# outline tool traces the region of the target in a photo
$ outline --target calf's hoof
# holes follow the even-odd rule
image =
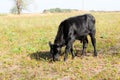
[[[94,55],[94,57],[97,57],[98,56],[96,52]]]
[[[64,58],[64,60],[66,63],[68,59],[66,58]]]

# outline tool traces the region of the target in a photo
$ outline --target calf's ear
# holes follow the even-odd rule
[[[49,45],[51,48],[52,44],[51,41],[49,41]]]

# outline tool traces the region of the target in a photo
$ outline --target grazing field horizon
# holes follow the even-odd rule
[[[61,22],[62,21],[67,18],[74,16],[85,14],[87,12],[75,12],[71,13],[59,13],[37,14],[25,14],[21,15],[1,14],[0,17],[0,80],[120,80],[120,12],[89,12],[89,14],[92,14],[96,19],[96,33],[97,47],[98,57],[93,57],[93,47],[91,43],[90,37],[88,36],[89,41],[87,51],[87,56],[81,58],[82,43],[78,42],[80,41],[75,41],[74,46],[74,51],[77,55],[75,59],[73,61],[71,58],[71,54],[69,54],[68,62],[64,62],[63,59],[64,55],[65,54],[61,55],[61,60],[57,62],[52,62],[51,60],[51,56],[49,52],[49,47],[48,42],[51,41],[53,42],[57,33],[58,27]],[[64,47],[62,50],[63,54],[64,52]]]

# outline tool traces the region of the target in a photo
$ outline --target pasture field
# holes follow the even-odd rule
[[[73,12],[75,13],[67,13],[45,14],[37,14],[33,15],[29,14],[27,16],[26,14],[18,16],[19,15],[0,15],[0,80],[120,80],[120,12],[90,12],[92,13],[89,13],[94,15],[96,19],[96,27],[97,31],[96,33],[97,45],[98,57],[93,57],[93,48],[90,39],[88,35],[89,40],[89,44],[87,50],[87,56],[83,57],[83,58],[80,56],[82,48],[82,44],[78,41],[77,40],[74,44],[74,50],[77,54],[76,58],[73,60],[71,59],[71,55],[69,55],[68,62],[64,62],[63,60],[63,56],[61,56],[61,60],[57,62],[52,62],[51,60],[51,56],[49,53],[49,47],[48,42],[51,41],[53,42],[56,35],[58,29],[58,25],[59,25],[61,21],[71,16],[77,16],[75,15],[85,14],[82,12],[83,13],[77,12]],[[64,47],[63,50],[64,52]]]

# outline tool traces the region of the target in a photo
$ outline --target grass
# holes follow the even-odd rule
[[[67,61],[66,64],[63,60],[63,56],[61,56],[61,61],[57,62],[51,62],[51,56],[49,53],[49,49],[48,42],[51,41],[53,42],[57,32],[58,26],[62,20],[63,20],[71,16],[79,15],[80,14],[85,14],[83,13],[65,13],[49,14],[27,15],[23,15],[19,16],[15,15],[0,15],[0,80],[120,80],[120,26],[120,13],[118,12],[109,12],[105,13],[99,12],[93,12],[95,13],[90,13],[95,16],[96,20],[96,27],[97,31],[96,35],[97,43],[97,50],[99,54],[98,58],[93,57],[93,48],[89,37],[89,44],[87,50],[87,54],[89,55],[83,58],[79,57],[77,57],[73,60],[71,59],[71,55],[69,55],[68,63]],[[81,52],[82,46],[82,44],[77,41],[76,41],[74,45],[75,50],[78,54],[78,56]]]

